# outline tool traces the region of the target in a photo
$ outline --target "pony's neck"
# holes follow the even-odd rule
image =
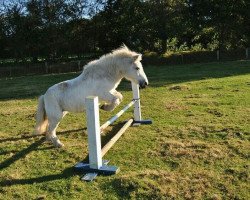
[[[110,77],[109,75],[110,80],[114,81],[114,82],[119,84],[122,79],[124,78],[124,74],[123,69],[120,62],[115,59],[116,58],[111,57],[109,61],[109,63],[108,61],[104,67],[108,69],[109,73]]]
[[[83,70],[83,71],[80,75],[81,79],[84,80],[89,78],[98,79],[105,79],[111,82],[117,87],[122,79],[124,78],[124,73],[125,75],[123,68],[121,64],[117,59],[112,56],[102,58],[98,60],[89,63],[90,66],[87,66],[87,68]]]

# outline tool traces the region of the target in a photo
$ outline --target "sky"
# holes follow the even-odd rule
[[[29,0],[0,0],[0,14],[5,12],[4,11],[4,10],[9,7],[12,6],[17,3],[19,4],[27,2]],[[95,4],[96,5],[93,7],[96,13],[96,11],[99,12],[96,10],[100,10],[99,11],[103,9],[103,5],[100,4]],[[86,2],[89,5],[94,5],[94,4],[91,4],[94,3],[98,0],[82,0],[82,2]],[[85,18],[91,18],[91,14],[90,16],[89,13],[82,13],[84,19]],[[24,6],[22,11],[21,9],[21,12],[25,14],[26,12],[26,10]],[[73,0],[65,0],[65,2],[69,3]],[[99,6],[95,6],[97,5]]]

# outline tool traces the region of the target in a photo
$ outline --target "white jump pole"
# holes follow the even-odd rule
[[[116,120],[127,110],[134,104],[139,100],[133,100],[120,111],[114,116],[106,122],[100,127],[101,133],[102,133],[105,128],[106,128]]]
[[[132,82],[132,83],[133,99],[136,100],[137,100],[134,104],[134,120],[136,121],[140,121],[142,120],[141,115],[140,99],[139,85]],[[135,124],[138,125],[139,125],[139,123]]]
[[[95,97],[91,96],[91,97],[86,98],[86,103],[87,123],[88,142],[89,158],[89,162],[90,168],[97,169],[99,169],[102,165],[102,159],[101,146],[100,129],[99,110],[99,105],[98,98],[96,95]]]

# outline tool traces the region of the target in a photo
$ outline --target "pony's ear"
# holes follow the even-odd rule
[[[141,60],[142,59],[142,55],[141,54],[137,54],[132,57],[133,62],[138,61],[136,60]]]
[[[123,43],[120,48],[125,48],[123,49],[129,50],[129,48]]]

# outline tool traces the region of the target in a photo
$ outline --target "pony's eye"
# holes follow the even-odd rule
[[[141,68],[137,67],[134,69],[138,70]]]

